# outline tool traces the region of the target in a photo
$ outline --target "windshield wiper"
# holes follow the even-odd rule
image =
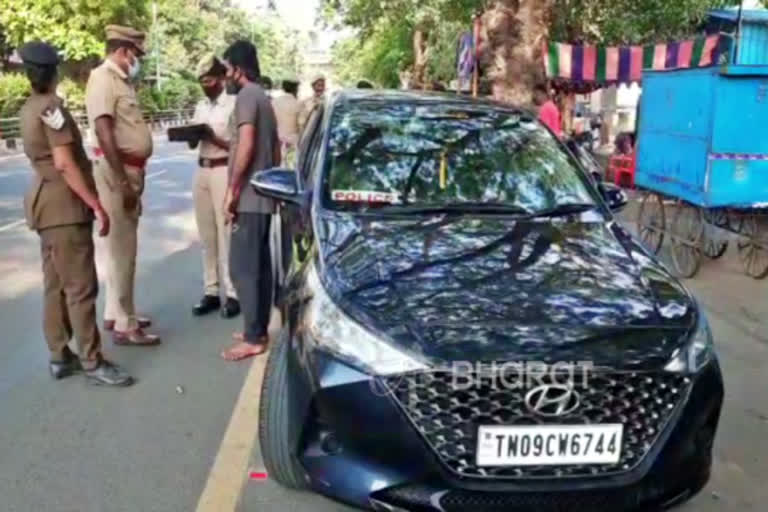
[[[394,205],[384,206],[369,210],[379,213],[412,214],[438,214],[445,213],[452,214],[477,213],[498,214],[531,215],[530,211],[519,206],[507,204],[499,203],[475,202],[468,201],[464,202],[460,202],[436,204],[410,205]]]
[[[532,218],[553,217],[569,215],[580,213],[596,209],[596,205],[592,203],[564,203],[553,207],[540,210],[531,213],[530,216]]]

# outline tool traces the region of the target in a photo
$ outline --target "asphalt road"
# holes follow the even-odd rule
[[[137,298],[140,312],[152,315],[165,344],[151,349],[120,348],[103,341],[108,355],[134,372],[140,383],[127,390],[90,389],[77,377],[53,384],[46,373],[47,354],[40,326],[41,284],[37,238],[22,225],[21,196],[31,173],[24,157],[0,157],[0,349],[4,355],[0,360],[0,512],[185,512],[193,510],[240,511],[327,512],[351,510],[311,494],[286,492],[270,481],[248,480],[248,472],[263,468],[255,436],[253,405],[258,395],[258,378],[264,361],[234,365],[222,362],[217,354],[239,322],[217,318],[193,319],[189,311],[201,292],[200,259],[191,201],[194,155],[182,147],[160,143],[150,165],[141,230]],[[766,284],[744,277],[731,250],[722,261],[707,263],[698,277],[688,283],[708,311],[726,378],[727,398],[716,446],[716,463],[712,481],[705,491],[681,510],[692,512],[765,510],[760,504],[768,501],[768,394],[768,303],[765,299]],[[101,265],[102,247],[99,243],[97,264]]]

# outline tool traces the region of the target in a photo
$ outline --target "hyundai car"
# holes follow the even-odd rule
[[[688,500],[707,484],[724,391],[723,381],[706,315],[693,296],[613,215],[628,202],[625,194],[593,178],[571,151],[526,109],[444,93],[358,90],[338,93],[313,112],[301,142],[297,169],[271,169],[256,174],[250,182],[257,192],[280,202],[293,252],[280,299],[284,327],[270,348],[261,395],[259,436],[264,463],[271,478],[289,488],[311,490],[362,509],[395,512],[566,511],[613,512],[666,509]]]

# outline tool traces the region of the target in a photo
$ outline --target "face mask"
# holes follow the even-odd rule
[[[130,78],[135,78],[137,77],[140,70],[140,62],[138,58],[134,56],[134,60],[131,66],[129,67],[128,74]]]
[[[240,84],[236,81],[234,77],[232,78],[228,78],[226,82],[226,92],[230,95],[234,95],[238,94],[241,88]]]
[[[220,95],[222,91],[222,86],[218,83],[214,86],[206,88],[203,88],[204,92],[208,98],[212,100],[216,98]]]

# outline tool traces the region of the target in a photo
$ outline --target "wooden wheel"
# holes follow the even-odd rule
[[[639,210],[637,224],[640,239],[648,250],[658,255],[663,243],[666,226],[665,212],[662,197],[658,194],[651,192],[647,192],[642,199]]]
[[[679,276],[686,278],[692,278],[698,271],[701,264],[705,225],[703,210],[697,207],[680,201],[677,206],[672,222],[670,236],[672,241],[671,248],[672,261],[675,269]]]
[[[768,276],[768,251],[765,246],[768,242],[768,233],[765,231],[768,227],[764,215],[755,213],[741,215],[738,229],[738,233],[741,235],[737,245],[739,257],[746,274],[755,279],[763,279]]]
[[[723,230],[727,229],[729,225],[728,213],[724,210],[719,209],[717,210],[704,210],[704,217],[706,222],[705,229],[704,254],[711,259],[717,259],[723,256],[727,250],[728,246],[728,240],[723,238]]]

